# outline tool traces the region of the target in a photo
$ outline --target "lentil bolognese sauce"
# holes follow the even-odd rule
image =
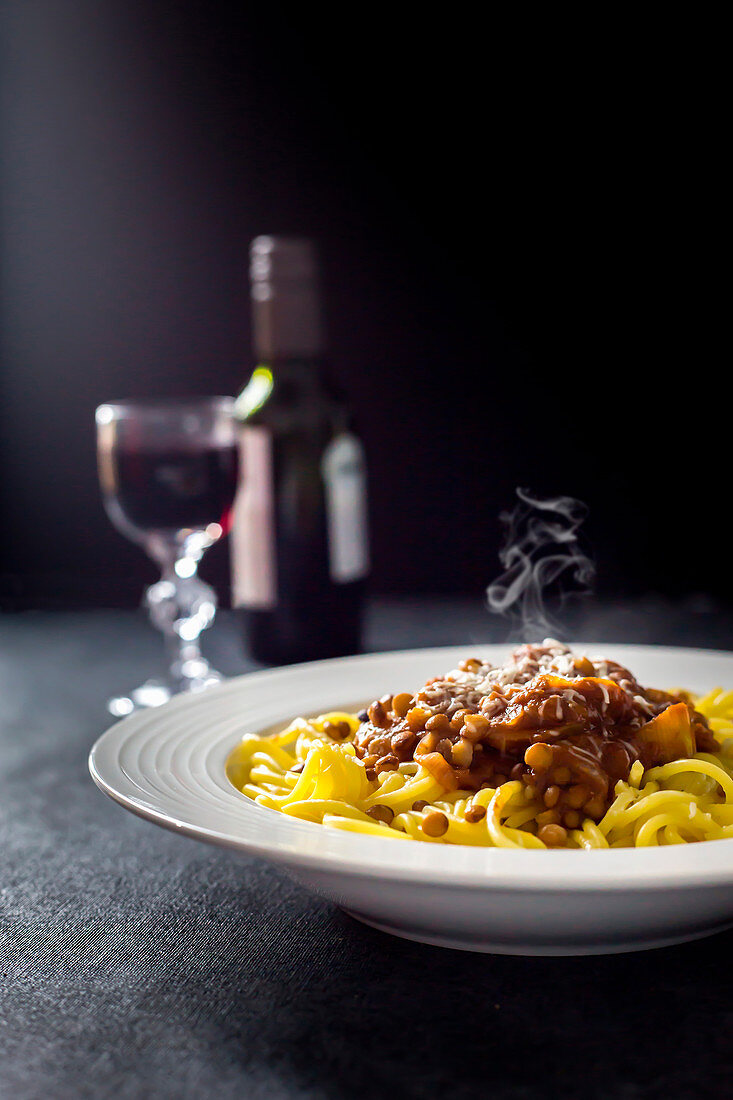
[[[348,831],[444,843],[529,848],[646,846],[733,837],[733,705],[733,691],[716,690],[703,698],[641,686],[629,670],[610,660],[579,655],[551,639],[518,647],[499,667],[479,658],[468,658],[447,674],[429,681],[417,691],[386,694],[357,715],[335,712],[311,719],[296,719],[286,730],[266,738],[246,736],[231,758],[229,775],[242,792],[268,808]]]

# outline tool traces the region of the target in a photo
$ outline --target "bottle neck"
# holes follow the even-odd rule
[[[253,286],[252,303],[253,340],[255,355],[258,361],[269,363],[285,363],[293,361],[311,360],[322,356],[325,344],[318,290],[314,283],[304,282],[281,285]]]
[[[318,260],[313,242],[307,239],[276,236],[260,236],[253,241],[250,248],[250,276],[254,348],[257,359],[266,362],[274,360],[318,356],[324,348]]]

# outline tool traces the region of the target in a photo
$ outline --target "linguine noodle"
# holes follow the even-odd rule
[[[355,751],[354,738],[361,724],[358,715],[346,712],[332,712],[308,719],[298,718],[282,731],[265,737],[246,735],[228,760],[228,775],[236,787],[261,806],[294,817],[344,831],[404,840],[504,848],[547,848],[537,834],[537,818],[546,805],[519,780],[506,781],[493,788],[448,790],[415,759],[370,777]],[[633,762],[627,779],[616,781],[610,805],[598,823],[588,817],[568,833],[567,847],[586,849],[667,845],[733,837],[733,692],[718,688],[694,700],[694,709],[706,719],[721,748],[719,752],[703,752],[645,769],[640,759]],[[440,835],[431,835],[431,822],[441,818]],[[339,729],[338,741],[326,731]]]

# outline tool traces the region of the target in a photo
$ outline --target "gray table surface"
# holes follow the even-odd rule
[[[672,948],[630,955],[543,959],[472,955],[403,942],[362,926],[259,861],[238,858],[156,828],[122,811],[95,788],[87,773],[87,750],[107,725],[105,698],[146,678],[160,658],[159,641],[138,613],[102,611],[89,613],[27,613],[0,618],[0,1096],[18,1098],[258,1097],[319,1098],[402,1096],[531,1100],[540,1097],[622,1100],[733,1096],[733,1007],[729,991],[732,932]],[[674,604],[652,598],[629,606],[589,606],[575,611],[570,630],[578,638],[733,648],[733,622],[700,599]],[[502,640],[507,632],[479,604],[414,600],[376,604],[369,614],[366,649]],[[207,652],[227,675],[248,670],[232,615],[223,614],[207,640]]]

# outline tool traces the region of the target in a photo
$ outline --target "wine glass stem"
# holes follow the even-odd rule
[[[165,632],[165,645],[168,658],[169,674],[176,692],[183,690],[188,680],[196,678],[186,674],[186,670],[194,667],[198,668],[203,660],[200,645],[197,639],[185,642],[174,632]]]
[[[173,692],[195,690],[219,678],[202,655],[199,642],[200,633],[213,624],[216,608],[215,592],[197,576],[198,556],[184,555],[180,551],[157,556],[161,566],[161,580],[147,589],[146,600],[152,622],[163,634],[169,662],[169,677]]]
[[[176,684],[177,690],[183,690],[185,681],[192,678],[184,673],[186,669],[198,668],[202,660],[198,634],[185,640],[179,630],[185,631],[187,626],[190,632],[193,625],[192,617],[173,625],[173,629],[166,633],[166,646],[169,657],[170,676]],[[178,558],[164,573],[164,577],[179,590],[181,582],[175,566],[181,567],[180,563],[185,562],[188,568],[184,570],[186,574],[186,580],[192,584],[198,584],[198,563],[191,558]]]

